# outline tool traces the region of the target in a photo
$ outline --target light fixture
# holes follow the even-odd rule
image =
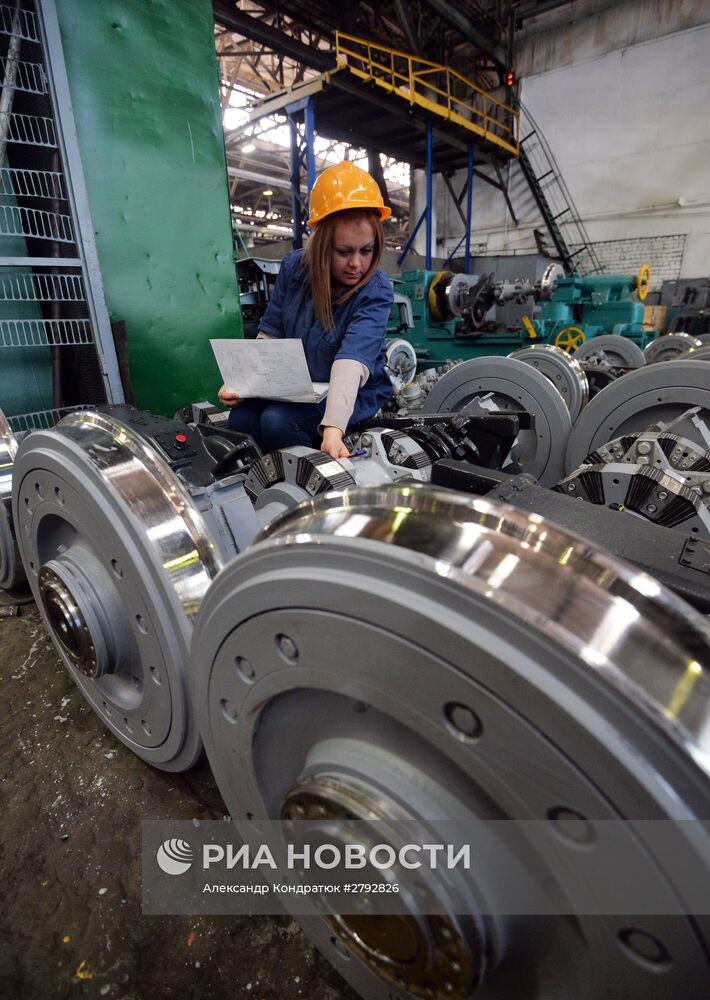
[[[244,145],[241,150],[242,152],[247,154],[253,152],[256,148],[254,144],[250,143],[249,143],[245,145]]]
[[[273,190],[269,189],[265,189],[262,193],[263,195],[268,197],[273,196]]]

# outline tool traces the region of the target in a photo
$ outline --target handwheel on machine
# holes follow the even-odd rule
[[[636,281],[636,290],[637,296],[640,301],[644,301],[646,298],[650,289],[651,275],[650,266],[647,264],[643,264],[638,273]]]
[[[554,346],[568,352],[572,352],[582,345],[586,340],[586,336],[583,330],[578,327],[570,326],[559,332],[555,338]]]

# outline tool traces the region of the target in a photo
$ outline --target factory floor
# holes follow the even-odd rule
[[[10,1000],[62,1000],[76,997],[133,1000],[172,998],[210,1000],[358,1000],[356,995],[316,951],[289,917],[143,917],[141,911],[141,820],[152,819],[221,819],[227,812],[205,761],[183,776],[155,771],[133,755],[106,730],[78,692],[59,659],[32,602],[19,605],[19,614],[5,610],[27,595],[0,593],[0,680],[2,687],[0,734],[1,813],[0,818],[0,997]]]

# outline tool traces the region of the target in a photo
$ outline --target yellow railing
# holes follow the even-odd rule
[[[400,97],[471,131],[517,156],[519,152],[519,112],[504,102],[451,68],[337,31],[336,36],[336,55],[339,69],[344,67],[364,81],[370,82]]]

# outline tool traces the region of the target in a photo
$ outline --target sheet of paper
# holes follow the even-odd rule
[[[298,338],[273,340],[210,340],[225,387],[243,398],[259,398],[301,402],[317,402],[327,393],[328,383],[314,383],[309,374],[302,343]]]

